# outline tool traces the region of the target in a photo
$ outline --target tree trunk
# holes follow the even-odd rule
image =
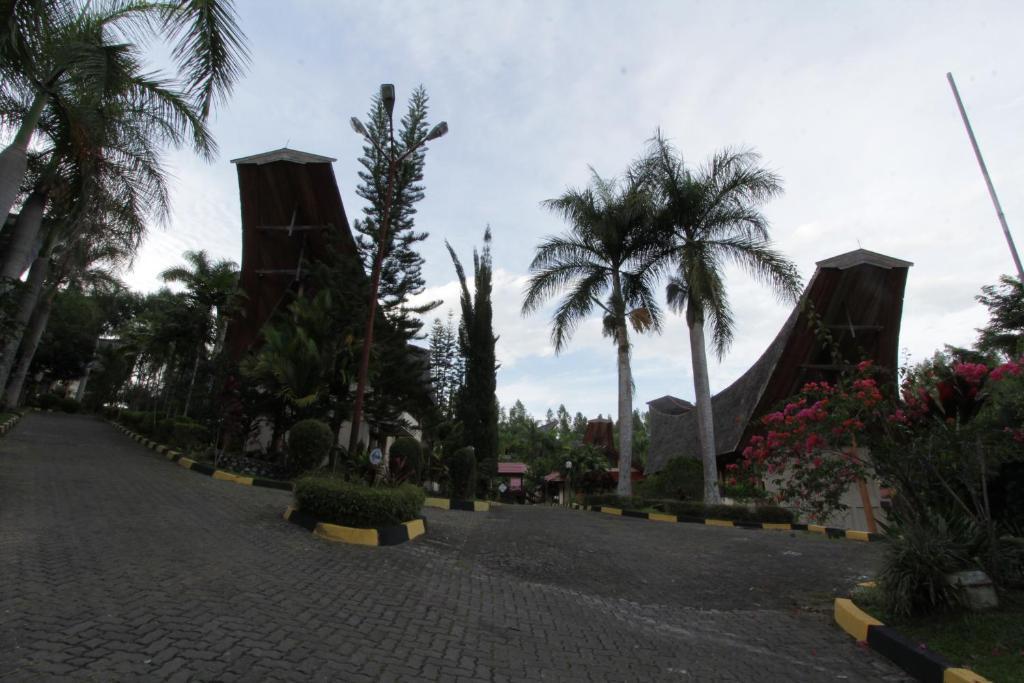
[[[6,387],[20,345],[26,328],[34,311],[50,268],[49,257],[45,254],[40,254],[34,261],[27,280],[24,290],[21,294],[18,309],[8,332],[9,336],[3,349],[3,355],[0,359],[0,386]]]
[[[3,401],[6,408],[17,408],[25,380],[42,336],[47,326],[52,308],[53,301],[58,290],[55,286],[46,295],[34,312],[22,343],[21,352],[17,366],[11,376],[5,392]]]
[[[617,347],[618,361],[618,410],[619,432],[619,457],[618,462],[619,478],[617,486],[617,496],[630,496],[632,491],[631,480],[632,458],[632,388],[628,334],[624,321],[617,331],[618,341]]]
[[[703,312],[697,309],[691,299],[687,307],[687,320],[689,331],[696,403],[696,414],[704,475],[704,502],[710,504],[720,504],[716,451],[706,349],[705,345]]]
[[[12,209],[27,168],[27,151],[29,143],[48,100],[48,95],[38,92],[13,141],[0,154],[0,215],[3,219],[0,223],[0,231]]]
[[[19,279],[31,262],[33,248],[37,245],[45,207],[48,198],[46,192],[35,190],[27,198],[15,223],[9,244],[3,256],[3,262],[0,268],[0,279],[4,280],[0,286],[7,288],[11,281]]]
[[[197,351],[188,389],[183,412],[183,416],[187,418],[196,378],[202,349],[204,345],[201,343]]]

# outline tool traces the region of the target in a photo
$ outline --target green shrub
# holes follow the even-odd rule
[[[334,441],[333,435],[329,426],[324,422],[313,419],[305,419],[294,424],[289,431],[288,440],[289,466],[298,474],[319,468],[329,453]]]
[[[47,393],[39,396],[36,400],[37,406],[42,410],[52,410],[57,409],[62,399],[61,397],[55,394]]]
[[[56,408],[67,413],[78,413],[82,405],[79,402],[71,398],[60,398],[56,404]]]
[[[635,489],[638,496],[651,499],[668,499],[694,501],[703,501],[703,466],[701,461],[685,457],[678,457],[669,461],[663,470],[649,476],[642,481],[637,483]]]
[[[752,508],[738,505],[711,505],[690,501],[669,501],[657,501],[657,506],[668,514],[684,517],[727,520],[738,522],[792,523],[794,519],[792,512],[777,506],[756,506]]]
[[[416,439],[409,437],[400,437],[392,444],[389,450],[389,469],[392,476],[396,481],[404,481],[419,482],[422,465],[422,451],[420,443]]]
[[[879,587],[885,608],[891,613],[898,616],[922,614],[953,605],[957,602],[957,592],[946,583],[945,575],[961,570],[977,568],[977,562],[973,559],[985,553],[984,536],[970,518],[959,514],[949,520],[936,513],[923,515],[896,507],[888,525],[882,525],[887,539],[882,570],[879,575]]]
[[[764,500],[767,496],[764,489],[747,481],[743,481],[735,484],[723,484],[722,491],[723,496],[739,500]]]
[[[649,501],[641,496],[621,497],[613,493],[605,493],[603,494],[592,494],[584,496],[584,504],[588,506],[606,506],[624,509],[639,510],[648,507]]]
[[[475,498],[477,480],[475,451],[473,447],[468,446],[456,450],[446,458],[446,463],[449,474],[451,489],[451,497],[455,499],[470,500]]]
[[[190,421],[179,421],[174,424],[169,441],[172,446],[176,448],[191,451],[197,450],[209,444],[211,440],[209,430],[201,424]]]
[[[369,528],[396,525],[416,518],[425,500],[425,493],[418,487],[411,484],[403,484],[397,487],[371,487],[357,483],[351,483],[339,478],[320,476],[307,476],[295,481],[294,498],[298,509],[312,515],[321,521],[359,528]]]

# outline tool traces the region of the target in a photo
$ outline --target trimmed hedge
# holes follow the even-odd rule
[[[640,510],[649,506],[651,502],[641,496],[624,497],[620,497],[613,493],[597,494],[584,496],[584,504],[591,506],[607,506],[625,509],[631,509]]]
[[[777,506],[756,506],[752,508],[738,505],[706,505],[701,503],[682,501],[657,501],[656,506],[668,514],[701,518],[728,520],[742,522],[792,523],[795,521],[792,512]]]
[[[294,498],[298,509],[315,517],[321,521],[353,527],[370,528],[396,525],[416,518],[425,500],[425,493],[418,487],[411,484],[403,484],[397,487],[369,487],[361,484],[351,483],[339,478],[320,476],[306,476],[295,481]]]
[[[465,500],[471,500],[475,498],[477,481],[475,449],[471,445],[457,450],[446,458],[451,487],[450,497],[454,499]]]
[[[319,468],[329,453],[334,443],[334,438],[330,428],[325,422],[313,419],[305,419],[294,424],[288,432],[288,443],[289,465],[298,474]]]

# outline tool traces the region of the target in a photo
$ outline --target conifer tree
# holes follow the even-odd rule
[[[465,359],[465,381],[458,400],[457,416],[463,427],[467,444],[475,448],[479,475],[478,493],[486,494],[490,481],[496,473],[498,442],[497,423],[498,411],[496,397],[496,361],[495,350],[496,338],[493,333],[491,292],[492,286],[491,234],[488,226],[485,232],[482,252],[474,251],[473,266],[474,292],[470,293],[464,268],[450,245],[446,241],[461,287],[462,322],[460,328],[460,353]]]
[[[415,230],[416,204],[424,198],[423,176],[426,146],[422,146],[399,167],[396,176],[390,215],[389,243],[382,266],[379,299],[382,310],[390,322],[410,339],[418,335],[423,325],[418,317],[436,308],[441,302],[435,301],[415,306],[409,304],[410,299],[424,292],[425,283],[422,273],[423,258],[417,251],[417,245],[428,237],[429,233]],[[381,219],[385,202],[389,160],[378,150],[387,150],[390,143],[389,118],[383,102],[378,94],[373,99],[366,123],[367,133],[375,144],[364,144],[357,194],[369,203],[363,208],[364,219],[354,221],[359,253],[368,273],[377,251]],[[395,139],[400,154],[424,138],[429,130],[427,119],[429,97],[421,85],[413,93]]]

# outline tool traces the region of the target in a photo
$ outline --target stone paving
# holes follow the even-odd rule
[[[32,413],[0,441],[0,680],[343,681],[903,681],[899,671],[840,632],[829,620],[830,599],[878,566],[879,547],[800,534],[664,524],[547,507],[501,506],[488,513],[428,510],[429,536],[397,547],[368,548],[328,543],[280,519],[290,494],[213,480],[174,466],[92,417]]]

